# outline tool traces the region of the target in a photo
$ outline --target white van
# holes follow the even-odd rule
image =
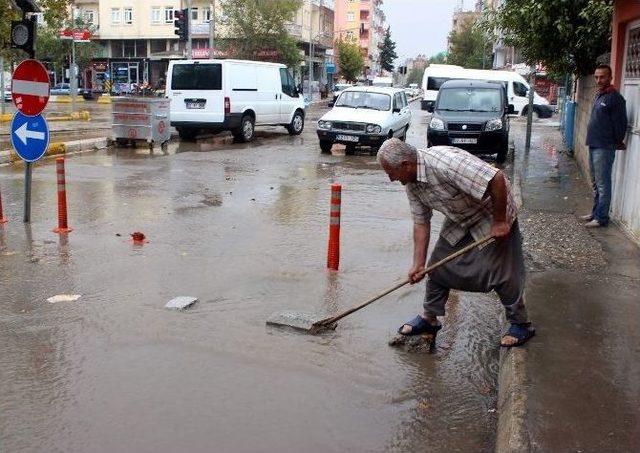
[[[420,106],[424,111],[435,102],[440,87],[445,81],[453,79],[460,79],[479,80],[493,82],[501,82],[506,87],[508,103],[514,106],[514,112],[519,115],[526,115],[528,108],[528,97],[529,83],[519,74],[512,71],[467,69],[453,65],[431,65],[425,69],[422,84],[424,95]],[[547,118],[552,116],[553,110],[550,106],[548,100],[534,92],[534,117]]]
[[[176,128],[181,138],[192,139],[202,130],[213,132],[230,131],[238,141],[247,142],[253,139],[255,125],[284,125],[291,135],[298,135],[303,131],[305,115],[304,99],[299,95],[292,77],[284,64],[237,60],[176,60],[169,63],[166,85],[166,94],[170,101],[170,124]]]
[[[375,77],[372,81],[372,86],[379,87],[393,87],[393,81],[392,77]]]

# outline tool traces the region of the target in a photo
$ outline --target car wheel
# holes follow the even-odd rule
[[[320,140],[320,142],[319,142],[322,153],[331,153],[332,145],[333,147],[333,142],[326,140]]]
[[[506,162],[508,154],[508,140],[504,140],[500,147],[497,154],[496,161],[501,164],[505,162]]]
[[[240,127],[233,132],[233,136],[239,141],[244,143],[252,141],[254,137],[254,121],[252,117],[248,115],[242,116]]]
[[[302,112],[298,110],[294,114],[294,115],[290,124],[286,126],[287,130],[290,135],[300,135],[304,128],[304,116]]]
[[[178,127],[177,129],[180,139],[187,140],[194,140],[196,136],[197,136],[198,130],[194,128],[182,127]]]
[[[355,153],[356,146],[353,144],[347,144],[346,147],[345,151],[345,155],[354,155]]]

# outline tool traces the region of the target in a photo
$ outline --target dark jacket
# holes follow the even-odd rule
[[[624,98],[614,88],[610,86],[602,92],[596,94],[587,131],[586,143],[589,147],[598,148],[606,148],[615,149],[617,145],[623,142],[626,134],[627,126],[626,103]]]

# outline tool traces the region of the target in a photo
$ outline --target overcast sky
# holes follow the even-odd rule
[[[455,6],[459,4],[461,0],[384,0],[382,8],[386,15],[387,23],[391,28],[391,37],[396,43],[396,52],[398,56],[397,65],[403,64],[405,59],[420,54],[431,56],[446,49],[447,36],[451,29],[453,11]],[[474,7],[475,0],[464,0],[465,11]]]

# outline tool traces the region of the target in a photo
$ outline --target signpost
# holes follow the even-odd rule
[[[12,99],[18,110],[14,116],[11,126],[11,141],[16,152],[25,162],[25,186],[24,223],[30,222],[31,184],[32,170],[32,164],[43,156],[49,144],[49,129],[46,121],[41,114],[47,104],[50,93],[49,79],[45,67],[38,60],[28,59],[19,64],[12,76]]]

